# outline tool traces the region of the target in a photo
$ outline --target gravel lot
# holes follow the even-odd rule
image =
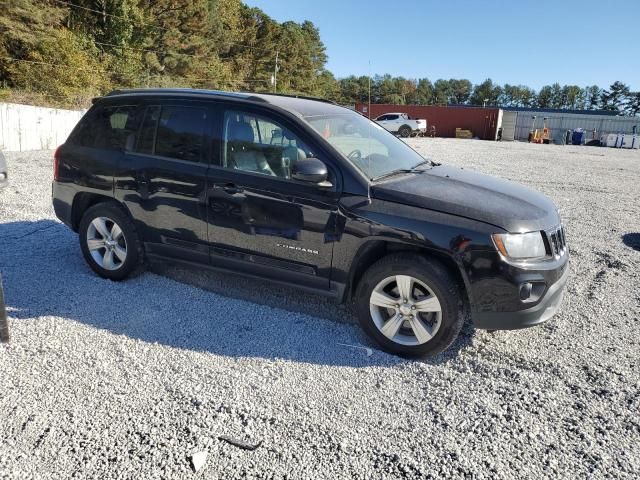
[[[409,142],[431,158],[519,181],[545,193],[558,204],[567,227],[573,273],[560,314],[544,326],[521,331],[488,333],[466,329],[453,349],[433,359],[412,361],[339,344],[372,346],[361,333],[348,309],[322,298],[231,276],[162,267],[121,284],[98,279],[83,262],[75,235],[55,219],[50,203],[51,152],[7,153],[12,185],[0,193],[0,271],[4,279],[13,343],[0,346],[0,478],[425,478],[462,477],[485,478],[639,478],[640,466],[640,152],[584,147],[567,147],[441,139],[414,139]],[[193,474],[188,457],[199,450],[209,453],[203,469]],[[218,439],[223,434],[260,446],[252,452]]]

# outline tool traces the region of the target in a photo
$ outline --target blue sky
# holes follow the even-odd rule
[[[495,1],[471,0],[244,0],[247,5],[258,7],[278,21],[292,20],[296,21],[311,20],[319,29],[329,58],[327,68],[340,78],[349,74],[368,75],[370,60],[372,73],[387,73],[413,78],[467,78],[476,84],[488,77],[499,83],[524,84],[537,89],[550,83],[609,86],[615,80],[623,81],[634,90],[640,90],[640,0],[601,1],[587,0],[573,1],[527,0]]]

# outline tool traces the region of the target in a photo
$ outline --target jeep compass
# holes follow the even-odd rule
[[[355,303],[360,325],[386,351],[406,355],[434,354],[450,346],[463,326],[463,309],[467,306],[475,327],[485,329],[513,329],[536,325],[549,319],[559,308],[568,274],[568,251],[564,228],[554,203],[539,193],[508,181],[426,160],[399,139],[362,115],[327,101],[292,96],[183,89],[119,90],[97,99],[54,157],[53,205],[58,218],[79,234],[79,243],[86,262],[100,277],[120,281],[141,268],[146,260],[171,260],[280,283]]]

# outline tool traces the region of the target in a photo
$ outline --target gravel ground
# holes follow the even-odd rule
[[[98,279],[83,262],[76,236],[55,219],[50,205],[51,152],[7,153],[12,182],[0,195],[0,272],[4,278],[12,343],[0,346],[0,477],[20,479],[75,478],[515,478],[640,478],[640,199],[640,153],[607,149],[419,138],[409,142],[431,158],[519,181],[548,194],[560,207],[570,241],[572,275],[561,312],[545,326],[521,331],[488,333],[466,329],[452,349],[435,358],[410,361],[339,344],[372,346],[360,331],[349,310],[323,298],[230,276],[160,266],[122,284]],[[206,451],[207,460],[199,472],[193,474],[188,456]],[[222,434],[260,446],[251,452],[219,439]]]

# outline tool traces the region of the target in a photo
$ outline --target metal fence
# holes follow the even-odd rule
[[[602,134],[616,133],[632,134],[635,125],[638,134],[640,134],[640,117],[629,117],[571,114],[539,112],[528,112],[519,112],[516,120],[515,139],[526,141],[531,130],[543,128],[544,118],[546,117],[546,125],[550,130],[551,138],[553,143],[564,144],[567,130],[575,130],[581,127],[586,133],[586,141],[600,138]],[[533,117],[535,116],[535,126]]]

